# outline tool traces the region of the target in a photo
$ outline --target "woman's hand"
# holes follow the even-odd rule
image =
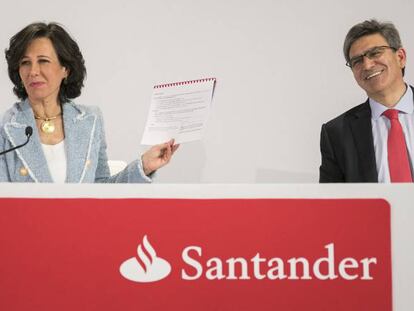
[[[151,174],[151,173],[169,163],[174,153],[178,148],[180,144],[174,144],[174,139],[171,140],[163,144],[153,146],[147,151],[142,155],[142,161],[144,173],[147,175]]]

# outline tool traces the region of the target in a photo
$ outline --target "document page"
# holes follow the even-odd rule
[[[195,80],[158,85],[154,86],[152,98],[146,125],[141,143],[145,145],[151,145],[163,143],[173,138],[178,143],[200,140],[205,128],[211,106],[216,81],[215,77],[206,79]]]

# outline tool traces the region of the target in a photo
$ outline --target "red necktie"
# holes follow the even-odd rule
[[[389,109],[382,114],[389,119],[391,123],[391,127],[388,134],[388,160],[391,182],[413,182],[412,178],[406,143],[405,140],[403,130],[398,118],[398,110],[394,109]]]

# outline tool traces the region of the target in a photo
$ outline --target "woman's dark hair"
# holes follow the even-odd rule
[[[17,97],[23,100],[27,98],[28,96],[21,80],[19,73],[20,62],[25,53],[27,48],[32,41],[39,38],[46,38],[50,39],[55,50],[60,64],[68,70],[68,75],[62,83],[60,87],[58,98],[62,104],[69,100],[77,97],[81,94],[81,90],[83,86],[83,82],[86,76],[86,70],[83,57],[78,45],[64,29],[58,23],[32,23],[24,28],[11,38],[9,47],[5,52],[6,59],[8,64],[8,74],[14,86],[13,90]]]

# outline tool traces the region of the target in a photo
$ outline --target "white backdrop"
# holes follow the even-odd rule
[[[36,21],[56,21],[64,25],[80,45],[86,61],[88,75],[83,93],[75,102],[88,105],[99,105],[105,117],[109,158],[128,161],[134,160],[143,148],[140,144],[154,84],[206,77],[216,77],[218,81],[211,116],[204,139],[200,142],[183,144],[169,166],[159,171],[158,182],[210,183],[317,182],[320,159],[319,138],[321,124],[365,100],[365,95],[355,83],[342,55],[342,43],[348,29],[356,23],[373,17],[394,22],[399,30],[408,55],[406,82],[413,82],[414,64],[410,57],[414,55],[413,22],[414,2],[410,0],[378,1],[280,0],[211,0],[207,1],[191,0],[121,0],[108,2],[87,0],[58,1],[54,0],[23,1],[17,0],[2,5],[0,12],[0,46],[3,51],[8,46],[9,38],[29,23]],[[0,68],[0,114],[16,101],[8,78],[5,58],[1,55]]]

